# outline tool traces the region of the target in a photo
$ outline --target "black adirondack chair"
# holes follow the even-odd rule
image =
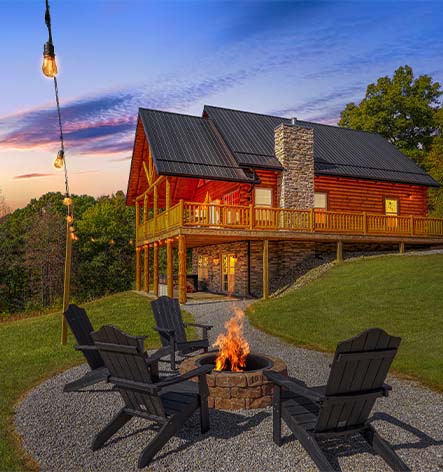
[[[105,365],[101,356],[97,350],[91,337],[91,334],[94,330],[85,310],[74,304],[70,304],[64,314],[66,320],[78,344],[74,348],[82,352],[91,370],[78,380],[65,384],[63,392],[71,392],[94,384],[103,381],[107,381],[109,376],[109,372]]]
[[[157,363],[162,353],[149,357],[144,353],[143,344],[144,337],[136,337],[128,335],[113,326],[106,325],[91,334],[97,348],[110,372],[109,380],[121,394],[125,405],[114,417],[104,429],[95,436],[91,446],[94,451],[99,448],[134,416],[152,420],[162,425],[160,430],[140,454],[138,464],[140,468],[147,466],[158,452],[192,414],[199,408],[201,432],[205,434],[209,429],[209,422],[207,398],[209,393],[206,381],[206,373],[211,370],[211,366],[202,366],[183,375],[169,377],[164,380],[157,382],[152,378],[150,367],[153,363]],[[190,378],[198,376],[198,383],[189,381]]]
[[[281,419],[283,419],[321,471],[335,471],[317,442],[322,439],[351,436],[359,433],[386,462],[394,471],[410,471],[407,466],[384,439],[380,437],[368,419],[377,397],[388,396],[391,387],[383,383],[397,351],[401,338],[391,336],[381,329],[373,328],[338,344],[326,387],[307,388],[301,384],[271,371],[265,371],[266,377],[274,383],[273,404],[273,440],[277,445],[281,445]]]
[[[208,337],[208,331],[213,327],[210,325],[206,325],[195,323],[184,323],[182,317],[179,302],[178,300],[165,296],[161,296],[156,300],[151,302],[152,309],[155,317],[156,325],[154,328],[159,333],[162,345],[171,347],[171,369],[175,370],[176,364],[176,359],[175,354],[177,350],[181,356],[203,349],[204,353],[208,351],[209,344]],[[197,340],[188,341],[186,336],[185,327],[194,326],[202,329],[202,338]]]

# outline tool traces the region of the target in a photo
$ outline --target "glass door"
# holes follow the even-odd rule
[[[224,254],[222,260],[222,292],[233,293],[235,290],[235,266],[237,261],[237,257],[232,254]]]

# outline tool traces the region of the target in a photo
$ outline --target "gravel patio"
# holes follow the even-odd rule
[[[24,447],[39,465],[42,471],[135,471],[138,457],[142,449],[152,437],[153,430],[149,422],[138,419],[130,421],[103,449],[93,452],[88,448],[94,434],[105,425],[121,406],[120,396],[103,383],[82,392],[62,394],[62,388],[65,383],[79,377],[86,369],[85,365],[69,370],[43,383],[31,391],[17,407],[15,419],[16,429],[22,438]],[[307,454],[290,435],[288,429],[284,426],[285,441],[281,448],[272,443],[272,410],[268,409],[233,412],[210,410],[211,429],[206,435],[200,435],[198,414],[194,416],[178,434],[166,444],[146,470],[153,471],[198,472],[240,472],[252,470],[256,472],[318,471]],[[373,414],[375,426],[413,471],[443,471],[443,396],[413,382],[390,377],[388,381],[394,388],[389,398],[378,400]],[[246,319],[245,333],[252,350],[283,358],[288,366],[289,375],[297,377],[310,385],[324,384],[328,378],[330,358],[324,354],[291,346],[250,326]],[[338,471],[380,471],[390,470],[380,458],[372,454],[363,441],[356,439],[350,443],[331,441],[321,444]],[[214,324],[211,341],[223,330],[224,321],[230,317],[234,306],[245,308],[249,301],[196,301],[186,304],[186,310],[194,314],[197,322]]]

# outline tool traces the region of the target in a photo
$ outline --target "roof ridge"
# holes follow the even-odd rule
[[[216,108],[218,109],[231,111],[255,115],[268,117],[272,118],[276,118],[284,120],[291,120],[291,118],[284,117],[262,113],[255,112],[242,110],[229,108],[216,106],[210,105],[204,105],[204,109],[207,107],[212,108]]]
[[[211,105],[204,105],[204,110],[206,107],[213,108],[231,111],[235,112],[268,117],[273,118],[277,118],[283,120],[287,120],[291,121],[292,117],[284,117],[271,114],[261,113],[230,108],[222,107]],[[296,119],[296,121],[313,125],[324,126],[333,128],[359,132],[364,133],[381,136],[382,138],[387,139],[379,133],[375,132],[344,127],[338,125],[334,125],[309,121],[306,120]]]
[[[352,128],[343,127],[338,125],[334,125],[323,123],[311,122],[313,121],[299,120],[297,119],[298,122],[311,124],[312,125],[323,126],[337,129],[351,131],[381,136],[384,139],[389,140],[378,132],[368,131],[364,130],[360,130]]]
[[[152,112],[168,114],[182,116],[199,119],[199,120],[203,120],[202,116],[188,114],[182,113],[174,112],[163,110],[154,109],[150,108],[139,107],[138,110],[150,111]]]

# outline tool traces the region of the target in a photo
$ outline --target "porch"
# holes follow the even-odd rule
[[[167,294],[172,297],[174,293],[173,248],[178,247],[178,296],[181,303],[187,303],[187,280],[186,249],[245,241],[263,241],[260,268],[262,272],[262,294],[265,299],[269,294],[270,261],[269,242],[276,241],[323,243],[327,242],[336,244],[336,257],[339,262],[343,257],[343,243],[361,243],[398,245],[400,252],[404,252],[405,246],[430,245],[443,244],[443,219],[350,212],[334,212],[314,209],[302,210],[255,206],[251,204],[247,206],[182,201],[159,212],[155,207],[151,215],[146,208],[143,212],[143,221],[140,221],[141,213],[138,202],[136,206],[137,236],[136,277],[136,288],[147,290],[152,283],[154,295],[159,296],[159,280],[158,253],[161,246],[165,245],[167,262],[166,275]],[[150,280],[149,255],[151,250],[153,252],[151,273],[154,280]]]

